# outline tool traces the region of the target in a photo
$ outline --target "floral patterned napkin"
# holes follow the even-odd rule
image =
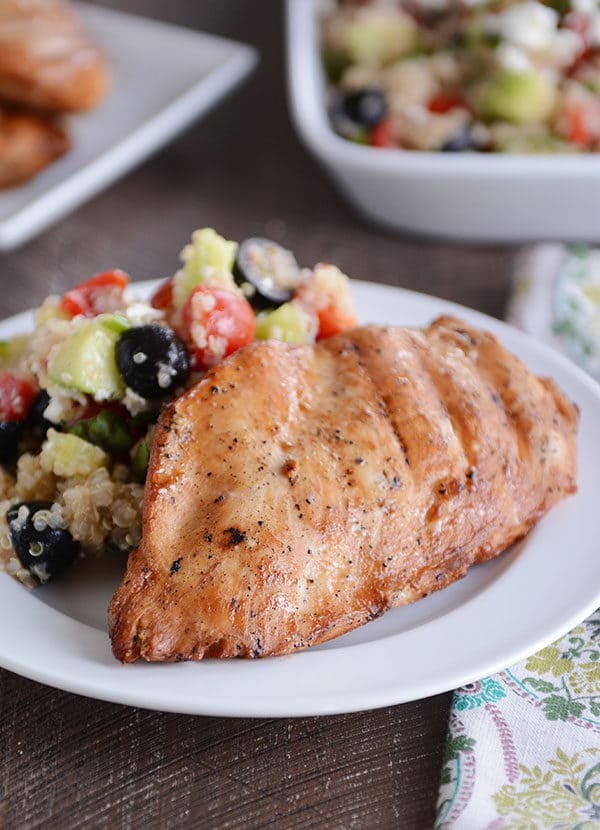
[[[439,795],[436,830],[600,830],[600,610],[560,640],[517,665],[457,690],[454,694]],[[600,380],[600,250],[544,244],[527,250],[517,262],[515,289],[509,312],[509,321],[560,349]]]

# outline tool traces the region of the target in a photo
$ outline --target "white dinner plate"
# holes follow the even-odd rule
[[[67,118],[66,124],[73,146],[70,152],[22,186],[0,191],[0,250],[14,248],[58,220],[144,160],[216,103],[250,72],[256,64],[258,54],[252,47],[219,37],[97,6],[78,4],[78,13],[91,37],[109,58],[112,74],[112,87],[105,99],[94,110]]]
[[[421,325],[448,311],[493,331],[536,372],[552,376],[581,408],[579,447],[579,493],[556,506],[523,541],[492,562],[472,568],[466,578],[414,604],[387,612],[383,617],[326,644],[286,657],[251,660],[209,660],[198,663],[119,665],[112,656],[107,633],[106,609],[126,563],[112,554],[101,562],[83,561],[56,583],[32,591],[0,572],[0,666],[49,685],[96,698],[148,708],[194,714],[240,716],[291,716],[346,712],[399,703],[445,691],[497,671],[552,642],[600,606],[600,557],[598,553],[598,495],[600,491],[600,386],[562,356],[497,320],[439,299],[381,285],[355,282],[353,286],[363,321]],[[32,317],[27,312],[0,323],[0,338],[30,328]],[[150,283],[138,283],[139,290],[148,292]]]

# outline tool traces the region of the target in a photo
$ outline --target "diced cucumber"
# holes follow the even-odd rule
[[[118,333],[119,334],[131,328],[131,323],[126,316],[118,312],[106,316],[103,322],[110,329]]]
[[[115,345],[120,333],[107,326],[103,314],[99,317],[91,320],[82,320],[75,332],[65,339],[49,365],[48,376],[51,381],[63,387],[92,395],[97,401],[119,398],[125,393],[125,385],[117,366],[115,356]]]
[[[499,152],[517,154],[567,154],[575,152],[573,145],[551,134],[546,130],[531,132],[524,132],[522,127],[514,127],[514,134],[502,133],[494,135],[495,147]]]
[[[219,235],[211,228],[204,228],[194,231],[191,243],[185,246],[181,253],[182,267],[173,278],[173,301],[176,308],[182,308],[193,288],[198,284],[209,282],[213,285],[236,291],[232,272],[237,250],[237,242],[229,241]]]
[[[368,145],[370,142],[370,135],[371,131],[364,127],[357,127],[348,138],[349,140],[357,144],[364,145]]]
[[[18,335],[8,340],[0,341],[0,368],[3,368],[15,365],[26,351],[29,343],[29,335]]]
[[[485,119],[493,121],[497,120],[520,124],[530,124],[542,122],[550,115],[555,104],[556,92],[553,83],[540,73],[533,71],[518,71],[503,69],[480,89],[478,105],[479,112]]]
[[[262,312],[257,315],[256,338],[264,340],[270,339],[279,340],[284,342],[300,344],[314,342],[315,334],[315,322],[312,316],[305,311],[299,303],[291,301],[270,312]]]
[[[418,43],[418,27],[410,16],[396,9],[389,11],[382,9],[368,9],[366,13],[358,15],[347,25],[343,34],[343,46],[352,63],[378,67],[388,65],[415,50]]]
[[[68,477],[76,475],[88,475],[97,469],[108,464],[109,457],[103,450],[75,435],[67,433],[61,433],[51,428],[48,431],[46,440],[42,446],[40,457],[41,466],[46,470],[62,477]]]

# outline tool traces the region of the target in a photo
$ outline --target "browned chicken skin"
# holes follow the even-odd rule
[[[449,316],[422,330],[368,326],[326,340],[313,347],[296,347],[274,342],[254,343],[236,353],[165,410],[159,422],[146,484],[143,541],[130,556],[126,575],[110,607],[110,631],[115,657],[125,662],[142,658],[157,661],[284,654],[331,639],[378,616],[390,608],[411,602],[464,576],[471,564],[492,558],[523,536],[550,507],[576,489],[576,408],[549,379],[538,378],[492,336]]]
[[[48,119],[32,114],[9,110],[0,107],[0,189],[13,186],[27,180],[70,149],[70,142],[65,131]]]
[[[107,63],[82,30],[71,6],[64,0],[0,0],[0,99],[41,110],[67,112],[85,110],[97,104],[108,88],[109,74]]]

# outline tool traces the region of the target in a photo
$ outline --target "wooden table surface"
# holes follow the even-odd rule
[[[60,692],[0,670],[0,826],[4,828],[134,827],[297,828],[430,828],[432,824],[450,695],[360,714],[290,720],[211,719],[150,712],[95,701]],[[244,40],[259,47],[262,62],[252,78],[229,99],[145,165],[21,250],[0,257],[3,290],[0,296],[0,317],[39,303],[47,293],[56,292],[101,269],[117,264],[139,279],[165,276],[175,270],[177,253],[194,227],[210,224],[232,239],[265,234],[292,248],[304,264],[329,259],[356,277],[422,290],[501,316],[507,297],[513,253],[509,248],[457,245],[394,235],[366,225],[354,215],[300,144],[290,124],[286,103],[281,5],[273,0],[213,0],[206,2],[144,0],[110,1],[112,6]]]

